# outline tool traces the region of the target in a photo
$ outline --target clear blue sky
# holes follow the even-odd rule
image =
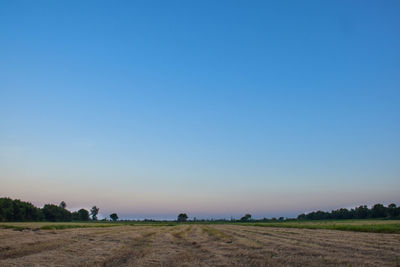
[[[0,195],[30,201],[37,205],[65,201],[71,209],[97,205],[104,216],[116,211],[122,218],[175,218],[178,212],[187,212],[190,217],[238,217],[248,211],[255,217],[294,216],[304,211],[321,210],[365,204],[400,202],[400,1],[88,1],[6,1],[0,3]]]

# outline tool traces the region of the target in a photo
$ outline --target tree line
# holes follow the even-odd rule
[[[63,200],[58,206],[53,204],[47,204],[40,208],[36,207],[29,202],[22,201],[17,199],[14,200],[10,198],[0,198],[0,222],[6,222],[17,221],[21,222],[26,221],[50,221],[57,222],[78,221],[82,221],[97,220],[99,209],[95,205],[91,208],[90,212],[85,209],[81,209],[77,211],[73,212],[66,209],[67,205]],[[114,221],[118,219],[117,213],[114,213],[109,216]]]
[[[22,221],[51,221],[56,222],[79,221],[87,221],[91,220],[96,221],[99,210],[97,206],[93,206],[90,211],[83,209],[73,212],[66,209],[66,204],[63,200],[59,205],[47,204],[40,208],[36,207],[29,202],[4,197],[0,199],[0,222]],[[297,220],[316,220],[343,219],[364,219],[387,218],[395,218],[400,219],[400,208],[393,203],[387,206],[380,204],[376,204],[369,208],[365,205],[350,209],[342,208],[330,212],[320,211],[315,211],[308,213],[304,213],[297,216]],[[239,221],[231,218],[230,222],[240,222],[257,221],[259,220],[253,220],[251,214],[245,214]],[[186,222],[189,216],[185,213],[180,213],[177,218],[177,222]],[[270,219],[265,218],[259,221],[275,221],[296,220],[294,219],[280,217],[279,219],[274,218]],[[118,221],[118,216],[115,212],[108,216],[113,221]],[[198,220],[194,217],[193,221],[201,222],[210,220]],[[224,219],[219,220],[211,220],[212,221],[229,221]]]
[[[332,212],[319,211],[321,210],[311,212],[306,214],[301,214],[297,216],[297,220],[318,220],[341,219],[355,219],[390,218],[400,218],[400,207],[398,207],[393,203],[386,207],[382,204],[376,204],[369,208],[365,205],[350,209],[343,208],[330,211]]]

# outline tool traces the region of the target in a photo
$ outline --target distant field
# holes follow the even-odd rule
[[[284,228],[290,225],[298,226],[309,225],[331,225],[323,222],[305,224],[279,223],[279,227],[254,226],[250,223],[245,225],[235,224],[145,224],[127,225],[123,223],[26,223],[0,224],[2,226],[22,227],[18,229],[0,229],[0,266],[197,266],[400,266],[400,234],[351,232],[320,229],[308,229]],[[367,225],[385,225],[386,222],[371,222]],[[354,225],[364,225],[359,222],[350,222]]]
[[[250,225],[264,227],[279,227],[290,228],[313,229],[326,229],[333,230],[352,231],[363,232],[386,233],[400,233],[400,220],[328,220],[324,221],[290,221],[286,222],[246,223],[242,225]]]
[[[28,230],[58,230],[62,229],[83,228],[99,228],[121,226],[135,226],[139,225],[152,226],[174,226],[178,224],[175,222],[106,222],[98,221],[94,222],[90,221],[88,222],[0,222],[0,229]]]
[[[198,223],[190,222],[185,224],[200,224],[204,225],[211,224],[231,224],[247,226],[272,227],[287,228],[314,229],[323,229],[349,231],[383,233],[400,233],[400,220],[327,220],[325,221],[298,221],[276,222],[260,222],[232,223],[228,222],[224,223],[218,222],[208,222]],[[0,223],[0,228],[20,230],[28,229],[39,230],[50,230],[76,228],[88,228],[97,227],[99,228],[121,226],[123,225],[132,226],[175,226],[179,224],[175,222],[104,222],[98,221],[96,222],[24,222]]]
[[[104,227],[108,227],[117,226],[119,225],[109,222],[102,223],[100,222],[11,222],[13,223],[7,222],[0,222],[0,228],[6,229],[25,230],[49,230],[64,229],[75,228]]]

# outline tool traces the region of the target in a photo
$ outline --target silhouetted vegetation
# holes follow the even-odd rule
[[[89,221],[90,217],[89,219],[89,213],[88,211],[84,209],[81,209],[76,212],[73,212],[72,215],[72,219],[75,221]]]
[[[28,202],[24,202],[19,200],[13,200],[9,198],[0,198],[0,221],[40,221],[44,219],[42,211],[38,208]]]
[[[92,216],[92,220],[97,220],[97,215],[99,211],[99,210],[100,209],[95,206],[93,206],[90,212],[91,216]]]
[[[14,221],[18,222],[31,221],[43,221],[62,222],[73,221],[89,221],[89,212],[84,209],[80,209],[79,211],[71,213],[70,211],[66,209],[66,204],[63,200],[59,206],[52,204],[47,204],[42,208],[38,208],[29,202],[25,202],[17,199],[13,200],[9,198],[0,198],[0,222],[9,222]]]
[[[186,222],[188,218],[188,217],[186,213],[182,213],[178,215],[177,220],[179,222]]]
[[[251,218],[252,217],[251,214],[247,214],[241,218],[240,221],[249,221]]]
[[[42,210],[46,221],[70,221],[72,220],[72,216],[71,212],[58,206],[51,204],[45,204]]]
[[[400,208],[393,203],[387,206],[380,204],[375,204],[370,208],[364,205],[351,209],[341,208],[330,212],[322,211],[315,211],[305,214],[298,215],[297,218],[286,218],[282,217],[276,218],[252,219],[251,214],[247,214],[239,219],[198,219],[188,220],[188,215],[184,213],[179,214],[177,218],[177,222],[199,223],[238,223],[263,222],[274,223],[295,221],[318,220],[332,220],[355,219],[400,219]],[[47,204],[40,208],[36,207],[29,202],[25,202],[17,199],[13,200],[9,198],[0,198],[0,222],[10,222],[43,221],[59,222],[78,221],[90,221],[90,215],[92,220],[96,222],[99,209],[94,205],[90,211],[83,209],[73,212],[66,209],[67,205],[63,200],[59,205]],[[172,221],[164,220],[164,221],[149,219],[145,219],[141,221],[131,220],[122,220],[128,222],[159,223],[169,223]],[[118,221],[118,216],[115,212],[109,216],[112,221]]]
[[[393,203],[386,207],[381,204],[376,204],[369,209],[366,205],[363,205],[349,210],[345,208],[334,210],[330,212],[318,211],[311,212],[307,214],[302,214],[298,215],[297,220],[318,220],[341,219],[361,219],[384,218],[399,218],[400,214],[400,207],[398,207]]]
[[[67,206],[65,202],[63,200],[59,205],[60,208],[65,209],[66,209],[66,205]]]
[[[109,217],[110,217],[112,221],[117,221],[118,219],[118,215],[116,213],[112,213]]]

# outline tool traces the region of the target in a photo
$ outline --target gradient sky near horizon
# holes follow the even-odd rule
[[[400,1],[99,1],[6,1],[0,1],[0,195],[30,201],[39,206],[64,200],[71,209],[98,205],[103,216],[116,212],[123,218],[176,218],[177,213],[186,212],[191,217],[205,218],[238,217],[249,211],[254,217],[293,216],[303,212],[378,203],[400,203]]]

